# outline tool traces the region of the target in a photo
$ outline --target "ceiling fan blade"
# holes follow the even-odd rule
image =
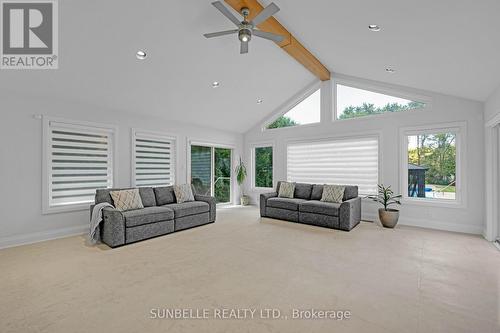
[[[234,30],[220,31],[221,32],[207,33],[203,35],[207,38],[210,38],[222,36],[231,34],[239,32],[238,31],[238,29],[232,29]]]
[[[257,30],[253,30],[253,34],[262,38],[268,39],[278,43],[282,42],[284,39],[285,38],[281,35],[276,34],[268,32]]]
[[[241,42],[240,50],[240,54],[244,54],[248,53],[248,42]]]
[[[278,6],[276,4],[272,3],[266,7],[255,17],[251,23],[255,26],[256,26],[266,20],[270,17],[272,16],[280,10]]]
[[[239,19],[232,14],[226,6],[219,1],[214,1],[216,2],[212,2],[212,5],[217,8],[220,12],[230,20],[236,25],[239,26],[241,23]]]

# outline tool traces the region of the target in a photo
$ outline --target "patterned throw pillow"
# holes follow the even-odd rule
[[[194,197],[191,186],[190,184],[184,184],[180,185],[174,185],[173,188],[177,203],[181,203],[185,202],[194,201]]]
[[[345,188],[344,186],[334,185],[325,185],[324,184],[322,197],[320,201],[327,202],[338,203],[342,203],[343,198],[344,194]]]
[[[113,200],[115,208],[120,211],[125,211],[135,209],[139,209],[144,208],[139,192],[139,189],[133,189],[129,190],[111,191],[110,194]]]
[[[281,182],[280,185],[279,190],[278,197],[283,198],[293,198],[294,196],[295,187],[295,183],[287,182]]]

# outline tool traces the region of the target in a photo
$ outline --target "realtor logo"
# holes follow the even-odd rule
[[[58,69],[58,38],[57,15],[57,3],[55,0],[35,1],[14,1],[3,0],[1,3],[1,48],[1,69]]]

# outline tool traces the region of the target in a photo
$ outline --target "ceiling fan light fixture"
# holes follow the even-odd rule
[[[220,85],[221,84],[217,81],[214,81],[212,84],[212,88],[218,88]]]
[[[240,29],[238,33],[239,40],[242,42],[249,42],[251,39],[252,33],[250,29],[244,28],[242,29]]]

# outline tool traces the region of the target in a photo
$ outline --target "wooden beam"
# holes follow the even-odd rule
[[[279,46],[286,52],[321,80],[325,81],[330,79],[331,75],[328,69],[308,50],[277,20],[273,17],[272,17],[256,26],[261,30],[278,34],[285,37],[281,43],[275,43]],[[250,14],[248,18],[251,21],[264,7],[256,0],[225,0],[226,3],[239,13],[242,8],[246,7],[250,9]]]

